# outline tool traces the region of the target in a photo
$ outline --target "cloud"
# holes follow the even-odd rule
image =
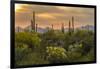
[[[34,10],[36,17],[35,16],[36,20],[36,23],[39,24],[40,27],[46,27],[52,24],[54,24],[54,25],[56,29],[58,25],[58,27],[62,24],[60,23],[64,23],[67,28],[67,26],[70,19],[71,21],[71,17],[74,16],[75,22],[75,26],[88,25],[86,24],[94,25],[94,9],[92,8],[74,7],[69,7],[65,6],[67,7],[60,6],[56,6],[42,5],[35,5],[29,4],[31,5],[25,4],[18,4],[20,7],[16,13],[15,11],[15,18],[16,26],[20,25],[21,26],[26,26],[30,24],[30,20],[32,19],[32,13]]]
[[[40,13],[36,15],[37,17],[42,18],[49,19],[47,18],[51,19],[55,19],[55,17],[48,13]]]

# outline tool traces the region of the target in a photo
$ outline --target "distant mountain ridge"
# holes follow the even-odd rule
[[[86,26],[82,26],[75,29],[76,30],[87,30],[94,31],[94,29],[95,29],[93,25],[84,25]],[[28,26],[24,28],[24,29],[20,27],[16,27],[15,30],[15,32],[21,32],[26,31],[24,30],[31,31],[32,30],[31,26]],[[48,30],[46,27],[45,29],[43,28],[37,27],[37,32],[42,33],[49,31]],[[68,28],[63,29],[66,31],[64,32],[68,32]]]
[[[20,27],[16,27],[15,29],[15,32],[19,32],[28,31],[30,32],[32,30],[31,26],[28,26],[24,28],[24,29]],[[39,27],[37,28],[37,32],[42,33],[46,32],[47,30],[48,29],[44,29]]]
[[[16,27],[15,30],[15,32],[23,32],[24,30],[24,29],[20,27]]]
[[[87,25],[79,27],[79,29],[83,30],[87,30],[94,31],[94,29],[95,29],[93,25]]]

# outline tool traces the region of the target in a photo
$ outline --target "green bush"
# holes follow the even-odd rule
[[[15,48],[15,61],[16,65],[19,63],[16,63],[22,60],[24,59],[22,58],[26,57],[24,56],[30,53],[31,52],[31,48],[30,50],[27,45],[22,45],[24,46],[19,46]]]
[[[35,49],[39,47],[40,45],[41,40],[36,33],[24,32],[18,32],[20,33],[16,33],[15,38],[16,44],[23,43],[23,44],[27,44],[28,46],[29,47],[33,49],[35,48]],[[17,46],[18,46],[18,45],[17,44]]]
[[[93,61],[94,59],[94,46],[95,48],[94,41],[94,33],[92,31],[80,30],[72,32],[71,33],[70,35],[69,32],[62,33],[61,31],[49,30],[47,32],[43,33],[38,33],[33,31],[29,32],[28,31],[26,32],[17,32],[15,35],[15,59],[17,67],[19,65],[33,65],[44,64],[61,63],[77,62],[86,61]]]
[[[30,53],[26,55],[24,56],[26,57],[22,57],[24,58],[20,61],[17,61],[18,65],[17,63],[17,66],[22,65],[36,65],[45,64],[49,64],[49,61],[45,60],[39,56],[41,56],[41,55],[37,53],[33,52]]]
[[[65,49],[61,47],[56,47],[51,46],[47,47],[47,50],[46,51],[48,55],[47,58],[51,63],[60,63],[67,62],[68,58],[67,54],[65,53],[67,53]]]

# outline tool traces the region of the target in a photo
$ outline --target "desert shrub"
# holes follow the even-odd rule
[[[42,38],[42,43],[45,43],[45,46],[53,46],[51,45],[56,46],[63,45],[64,39],[64,34],[61,32],[55,31],[53,30],[49,30],[49,31],[43,34],[41,38]]]
[[[82,55],[83,48],[82,50],[83,46],[84,45],[76,43],[74,44],[69,46],[68,51],[68,56],[70,60],[70,62],[78,61],[76,60],[79,59]]]
[[[65,49],[61,47],[56,47],[51,46],[47,47],[47,51],[46,49],[47,55],[47,59],[52,63],[62,63],[67,62],[68,58],[69,57],[65,54],[67,53]]]
[[[24,57],[26,57],[24,56],[31,52],[31,48],[30,50],[27,45],[23,44],[23,46],[19,46],[15,48],[15,62],[17,66],[17,62],[21,61],[23,58]]]
[[[87,52],[91,49],[90,48],[94,46],[94,35],[92,31],[82,30],[78,30],[72,33],[73,34],[66,33],[65,36],[64,43],[64,47],[67,51],[68,49],[68,47],[72,44],[78,43],[82,43],[82,44],[84,47],[85,52]]]
[[[94,48],[92,48],[88,53],[84,55],[76,61],[80,62],[84,62],[93,61],[95,60]]]
[[[41,56],[41,55],[35,52],[32,52],[30,53],[26,55],[25,54],[25,58],[24,56],[22,60],[17,62],[18,63],[17,66],[24,65],[36,65],[45,64],[49,64],[49,61],[45,60],[39,56]]]
[[[94,35],[92,31],[80,30],[73,32],[72,31],[70,35],[69,32],[62,33],[61,31],[48,30],[47,32],[43,33],[38,33],[33,31],[31,32],[19,32],[15,34],[15,54],[16,58],[15,56],[16,65],[33,65],[44,64],[61,63],[77,62],[86,61],[93,61],[94,59]]]
[[[29,48],[30,48],[34,49],[35,47],[35,49],[39,47],[40,45],[41,40],[38,36],[38,35],[34,33],[35,34],[28,32],[18,32],[20,33],[16,33],[15,37],[16,45],[19,44],[20,44],[20,42],[24,44],[27,44]]]

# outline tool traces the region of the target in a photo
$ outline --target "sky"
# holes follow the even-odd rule
[[[64,24],[64,28],[68,28],[69,21],[71,22],[72,15],[74,18],[75,28],[82,26],[89,25],[94,25],[94,8],[90,8],[76,7],[60,6],[54,6],[46,5],[42,5],[26,4],[15,4],[15,27],[19,27],[24,28],[30,25],[31,23],[33,10],[35,13],[35,20],[36,22],[34,23],[38,24],[38,27],[43,28],[52,27],[51,25],[53,24],[54,29],[60,29],[61,27],[62,22]]]

